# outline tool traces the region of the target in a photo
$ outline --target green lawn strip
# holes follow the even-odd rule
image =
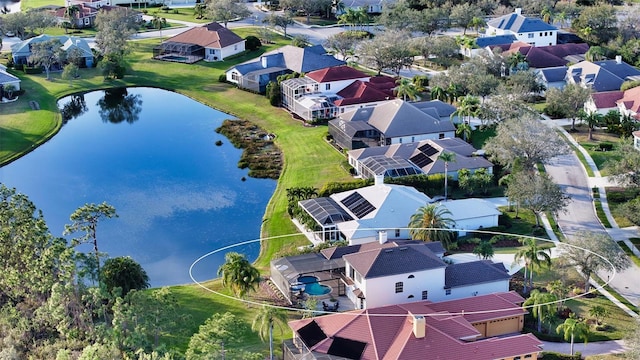
[[[594,203],[596,211],[596,213],[600,221],[605,228],[612,228],[612,227],[605,213],[600,200],[598,199],[594,199]]]
[[[612,288],[608,285],[604,285],[605,282],[600,278],[596,275],[592,275],[592,279],[593,279],[601,286],[611,294],[618,300],[634,312],[640,314],[640,309],[632,303],[622,296],[614,289]]]
[[[634,263],[636,266],[640,266],[640,258],[638,258],[626,244],[624,241],[616,241],[619,245]],[[635,242],[634,245],[636,245]]]
[[[599,151],[593,150],[598,146],[591,143],[580,143],[581,146],[586,149],[589,154],[593,160],[600,172],[602,176],[607,176],[608,174],[604,166],[607,161],[614,160],[619,160],[619,156],[616,156],[613,151]]]
[[[626,217],[624,212],[622,211],[621,207],[623,203],[609,201],[608,204],[612,215],[614,219],[620,228],[628,227],[635,225]]]
[[[293,20],[305,25],[308,25],[325,26],[338,24],[336,19],[327,19],[323,17],[315,16],[310,16],[307,22],[307,16],[297,16],[293,18]]]
[[[477,149],[482,149],[486,141],[490,138],[496,136],[495,127],[488,127],[481,130],[477,129],[472,131],[471,138],[473,147]]]
[[[559,227],[556,221],[555,215],[547,211],[546,216],[553,231],[557,238],[562,242],[564,238],[564,234],[561,232]]]
[[[169,10],[162,10],[161,7],[149,7],[143,10],[143,12],[150,16],[156,16],[167,19],[167,21],[174,20],[197,23],[208,23],[212,21],[211,19],[203,18],[197,20],[193,7],[182,8],[172,8]]]
[[[49,5],[53,5],[62,7],[65,6],[65,0],[21,0],[21,10],[24,11]]]
[[[582,164],[585,169],[588,176],[589,177],[594,177],[595,175],[593,171],[587,162],[585,157],[584,155],[576,146],[569,142],[567,142],[567,143],[576,155]]]
[[[510,218],[511,223],[511,227],[507,228],[506,232],[514,234],[544,238],[548,239],[548,236],[544,230],[536,230],[539,235],[534,235],[534,230],[536,222],[536,215],[532,211],[520,208],[517,219],[516,216],[515,207],[510,212],[508,206],[503,207],[499,207],[499,209],[502,213]]]

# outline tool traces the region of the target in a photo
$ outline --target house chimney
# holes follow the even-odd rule
[[[387,242],[388,236],[386,231],[384,230],[380,230],[382,231],[378,231],[378,239],[380,244],[383,244]]]
[[[374,177],[374,185],[376,186],[380,186],[384,185],[384,174],[376,174]]]
[[[268,66],[268,61],[267,56],[262,56],[261,59],[261,63],[262,67],[266,69]]]
[[[514,12],[518,15],[522,15],[522,8],[516,8]]]
[[[615,59],[616,63],[616,64],[620,64],[622,63],[622,59],[621,55],[616,55]]]
[[[426,334],[426,320],[424,316],[418,315],[412,315],[413,319],[413,332],[414,336],[418,339],[424,338]]]

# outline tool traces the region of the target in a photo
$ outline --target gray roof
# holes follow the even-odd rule
[[[0,69],[0,84],[1,84],[12,82],[19,81],[21,80],[17,77],[5,71],[1,68]]]
[[[411,245],[407,244],[399,247],[381,248],[342,256],[358,273],[367,278],[372,278],[427,270],[446,267],[446,264],[424,245],[420,244]]]
[[[447,132],[456,130],[454,126],[450,121],[443,121],[427,114],[411,104],[400,99],[396,99],[374,107],[362,108],[341,115],[340,118],[351,121],[355,121],[364,120],[377,129],[387,137],[397,137]]]
[[[619,90],[624,81],[632,77],[640,76],[640,70],[637,69],[624,62],[618,63],[614,60],[607,60],[595,62],[584,61],[569,67],[567,71],[567,75],[572,78],[575,83],[581,83],[585,85],[589,85],[595,92],[612,91]]]
[[[438,159],[440,153],[444,151],[456,154],[456,161],[448,164],[448,171],[455,172],[461,169],[471,169],[488,168],[494,165],[482,156],[474,156],[476,149],[471,145],[459,138],[445,138],[443,139],[425,140],[418,142],[366,148],[349,151],[349,155],[353,158],[361,162],[370,157],[384,156],[390,158],[401,158],[410,160],[425,173],[444,173],[444,162]],[[416,159],[423,159],[425,162],[416,162]],[[431,159],[431,162],[425,159],[425,156]]]
[[[489,46],[497,45],[510,44],[516,41],[515,35],[510,34],[508,35],[501,35],[481,37],[476,39],[476,45],[481,48]]]
[[[560,67],[545,68],[537,70],[546,81],[550,83],[553,82],[559,82],[564,81],[567,73],[567,67],[563,66],[558,66]]]
[[[305,73],[317,70],[346,64],[345,62],[337,59],[332,55],[327,53],[326,49],[320,45],[302,48],[290,45],[286,45],[278,49],[265,53],[258,58],[239,64],[234,67],[239,73],[244,74],[265,68],[262,63],[263,57],[266,62],[267,68],[276,67],[284,67],[294,72]]]
[[[30,53],[30,45],[34,43],[39,43],[54,39],[59,41],[63,50],[67,51],[71,48],[77,48],[83,51],[85,57],[89,56],[93,56],[90,48],[86,40],[82,38],[65,35],[56,36],[52,36],[45,34],[40,35],[11,45],[11,49],[12,53],[17,54],[19,53],[24,54]]]
[[[494,263],[489,260],[482,260],[478,261],[474,261],[449,265],[445,270],[445,288],[451,288],[497,281],[510,279],[510,276],[502,263]]]
[[[352,120],[350,121],[339,118],[328,121],[349,136],[353,137],[358,131],[373,130],[377,130],[365,121]]]
[[[440,100],[430,100],[432,101],[427,101],[412,103],[415,107],[421,110],[434,109],[437,113],[439,117],[449,117],[456,111],[456,107]]]
[[[531,18],[515,13],[511,13],[491,20],[487,22],[487,25],[500,29],[509,30],[515,33],[524,33],[542,31],[557,31],[557,28],[537,18]]]
[[[316,198],[300,201],[299,204],[302,208],[312,216],[317,223],[324,225],[353,220],[351,216],[331,198],[327,197],[320,198]]]

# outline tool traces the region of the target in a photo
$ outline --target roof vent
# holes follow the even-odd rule
[[[418,315],[412,315],[413,325],[413,333],[416,338],[420,339],[425,337],[426,333],[426,320],[424,316]]]
[[[514,12],[516,13],[514,14],[521,15],[522,13],[522,9],[520,8],[516,8]]]

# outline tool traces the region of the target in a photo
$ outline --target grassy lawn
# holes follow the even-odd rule
[[[206,18],[196,19],[193,7],[187,8],[178,8],[167,10],[163,10],[159,7],[149,7],[146,9],[146,14],[152,16],[156,15],[163,18],[167,19],[167,21],[176,20],[197,23],[207,23],[212,21]]]
[[[618,226],[623,228],[627,227],[635,225],[626,217],[622,207],[622,205],[638,196],[638,192],[632,189],[624,189],[616,187],[610,187],[606,188],[609,206],[612,214]]]
[[[307,24],[307,17],[305,16],[297,16],[293,18],[293,19],[298,22],[307,25],[311,25],[324,26],[337,24],[338,21],[335,19],[327,19],[322,17],[316,16],[312,16],[309,18],[309,22]]]
[[[606,152],[594,150],[602,142],[617,143],[620,139],[618,135],[608,133],[600,129],[593,131],[593,139],[589,141],[588,134],[588,128],[585,126],[576,126],[577,132],[568,132],[580,145],[586,149],[603,176],[607,176],[606,172],[603,172],[604,164],[607,161],[611,159],[617,159],[617,157],[613,155],[613,152]],[[567,126],[566,129],[569,130],[571,126]]]
[[[640,258],[638,258],[626,244],[624,241],[617,241],[618,245],[620,246],[633,262],[635,265],[640,267]],[[632,240],[632,244],[637,248],[638,243],[637,242]]]
[[[133,42],[133,51],[127,59],[131,69],[124,79],[105,82],[95,69],[81,69],[81,78],[71,85],[66,81],[61,80],[59,73],[51,74],[51,80],[46,80],[44,75],[30,75],[18,74],[22,80],[22,87],[27,91],[14,103],[2,105],[0,113],[0,136],[3,140],[0,152],[0,163],[4,164],[29,151],[47,138],[54,135],[60,125],[60,116],[56,106],[56,99],[73,93],[119,86],[146,86],[163,88],[183,94],[212,107],[252,122],[269,132],[277,134],[276,143],[283,151],[285,162],[277,187],[265,211],[262,233],[263,237],[297,233],[286,212],[287,201],[285,189],[297,186],[312,186],[320,188],[328,181],[344,181],[352,179],[339,165],[345,158],[325,142],[323,136],[327,130],[326,126],[305,127],[282,109],[270,106],[266,97],[239,90],[232,86],[217,81],[219,75],[234,64],[256,57],[264,52],[289,42],[279,37],[277,44],[223,62],[209,63],[202,62],[191,65],[151,60],[151,50],[158,40],[146,40]],[[207,293],[195,285],[174,287],[185,307],[185,312],[191,314],[193,319],[192,333],[213,313],[229,310],[240,315],[248,321],[252,320],[256,309],[247,309],[244,305]],[[266,271],[272,257],[283,249],[288,249],[307,243],[306,238],[302,235],[263,242],[257,266]],[[185,349],[188,343],[188,337],[168,338],[171,347]],[[266,345],[259,342],[256,336],[246,340],[247,349],[263,350]],[[253,29],[233,29],[242,37],[253,34]],[[39,102],[41,109],[37,111],[31,110],[28,104],[31,99]],[[218,282],[211,282],[214,288],[219,287]]]
[[[624,338],[626,334],[634,328],[634,323],[629,316],[610,301],[602,295],[597,292],[590,297],[584,296],[565,301],[565,306],[569,308],[575,313],[577,317],[584,319],[590,324],[591,333],[589,339],[590,342],[620,339]],[[543,269],[537,272],[534,277],[534,287],[543,288],[550,282],[556,280],[562,280],[569,289],[576,287],[583,288],[584,279],[573,268],[561,269],[554,269],[552,264],[552,269]],[[589,314],[589,309],[597,305],[604,307],[610,313],[603,322],[607,325],[606,331],[602,330],[597,330],[593,319]],[[544,333],[543,337],[560,338],[555,332],[556,326],[564,321],[556,318],[551,325],[545,324],[545,328],[550,329],[550,331]]]
[[[478,129],[472,131],[471,137],[471,141],[474,148],[478,149],[482,149],[487,139],[496,136],[495,127],[488,127],[482,130]]]

